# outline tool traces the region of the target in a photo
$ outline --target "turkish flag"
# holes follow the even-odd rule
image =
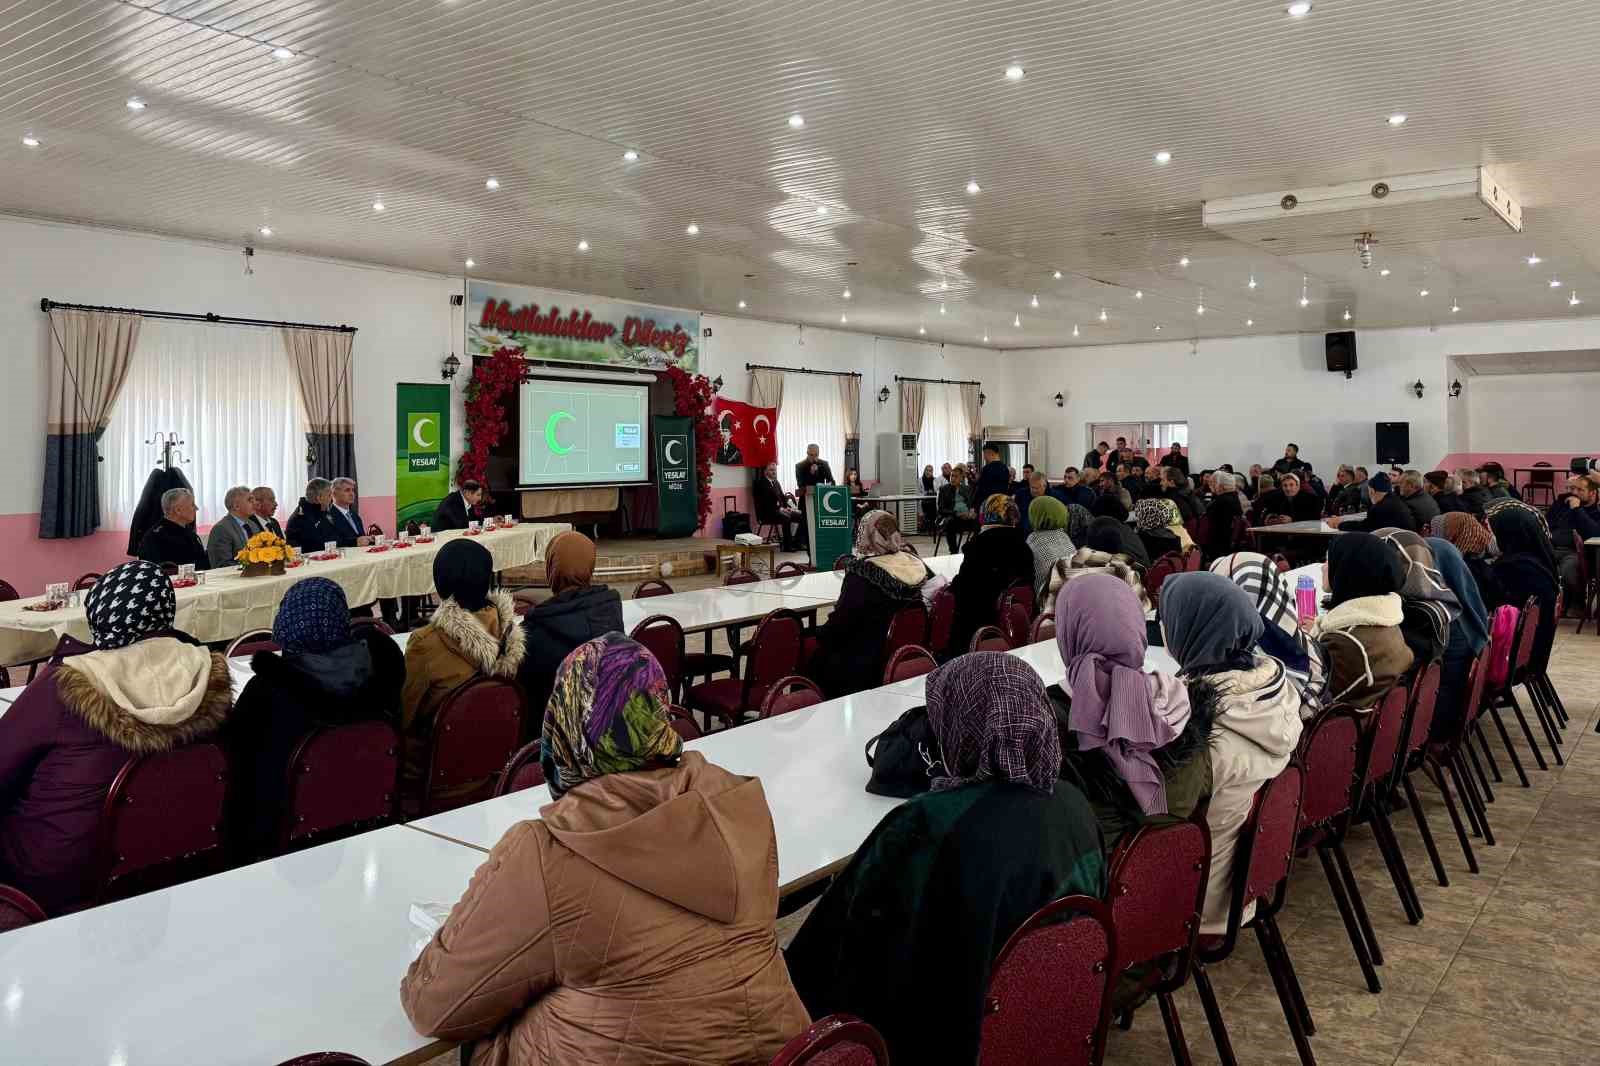
[[[778,416],[777,408],[758,407],[737,401],[716,397],[713,402],[713,412],[718,421],[720,440],[715,460],[718,464],[762,468],[777,460],[775,429]]]

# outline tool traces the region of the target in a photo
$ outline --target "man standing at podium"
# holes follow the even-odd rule
[[[807,509],[812,494],[811,487],[820,484],[832,485],[836,484],[828,462],[819,458],[820,454],[819,444],[808,444],[806,459],[797,464],[795,470],[797,490],[803,517]],[[808,528],[802,520],[802,529]]]

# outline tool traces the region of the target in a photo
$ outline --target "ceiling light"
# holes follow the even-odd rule
[[[685,231],[686,235],[694,236],[699,235],[700,229],[697,223],[692,222],[686,226]]]
[[[1570,295],[1568,302],[1570,306],[1576,306],[1582,303],[1582,301],[1575,292]]]
[[[1134,294],[1135,299],[1139,300],[1143,300],[1143,294],[1142,290],[1136,290]]]
[[[1031,299],[1030,304],[1031,308],[1037,308],[1040,306],[1039,301],[1037,294],[1034,294]]]
[[[270,226],[264,225],[258,228],[259,235],[266,237],[272,237],[273,231]]]
[[[1062,272],[1059,270],[1055,270],[1053,273],[1053,278],[1056,280],[1060,280],[1062,277]]]
[[[1557,288],[1561,287],[1562,283],[1558,278],[1552,278],[1549,283],[1549,287],[1553,288]]]
[[[842,293],[842,298],[846,300],[851,299],[852,295],[851,291],[847,286]]]
[[[281,61],[286,61],[294,58],[294,54],[290,49],[283,47],[276,47],[272,53],[273,57]]]
[[[127,100],[125,105],[129,110],[136,111],[143,111],[146,107],[145,101],[137,97],[132,97]]]
[[[1299,301],[1299,306],[1303,308],[1307,307],[1310,302],[1307,296],[1303,295],[1302,296]]]
[[[797,113],[789,115],[787,122],[790,128],[795,129],[799,129],[804,127],[805,121],[802,115]]]
[[[737,307],[741,310],[746,309],[747,305],[745,300],[742,299],[738,301]]]
[[[1252,273],[1246,286],[1250,289],[1256,289],[1258,284]]]
[[[1014,315],[1013,328],[1021,328],[1020,315]]]
[[[485,182],[485,188],[492,191],[500,188],[500,182],[495,177],[489,177]]]
[[[986,332],[981,338],[981,342],[985,344],[989,343],[990,337]]]
[[[942,302],[939,307],[939,313],[942,315],[946,314],[946,305]]]
[[[1351,321],[1352,315],[1347,306],[1343,311],[1342,318],[1345,321]]]
[[[1391,113],[1387,118],[1387,123],[1392,127],[1399,127],[1406,123],[1408,116],[1404,113]]]
[[[1286,12],[1289,17],[1297,19],[1306,17],[1311,11],[1313,6],[1310,0],[1294,0],[1286,6]]]
[[[1460,305],[1453,301],[1450,310],[1453,313],[1457,313],[1460,309]]]
[[[1189,257],[1184,256],[1180,258],[1179,263],[1180,267],[1186,267],[1189,265],[1190,261]]]
[[[1247,319],[1245,323],[1247,327],[1253,327],[1253,319]]]
[[[1106,308],[1102,307],[1099,313],[1099,320],[1103,322],[1108,321],[1108,312]]]
[[[1526,257],[1526,263],[1531,266],[1537,265],[1543,261],[1537,254],[1531,254]]]
[[[1024,68],[1016,64],[1012,64],[1006,68],[1004,73],[1006,78],[1011,81],[1016,82],[1023,80],[1026,75]]]
[[[925,327],[919,325],[919,335],[925,335],[926,331]]]
[[[473,268],[476,264],[474,259],[469,258],[465,260],[465,267],[469,269]]]
[[[1159,332],[1163,330],[1163,326],[1159,324],[1154,325],[1154,331]]]
[[[966,186],[966,192],[970,195],[976,195],[981,192],[981,187],[976,180],[969,180]]]
[[[819,216],[826,216],[829,212],[827,205],[818,205],[816,208],[816,214]]]
[[[634,162],[638,160],[638,155],[637,151],[630,149],[624,151],[622,158],[624,162]]]
[[[1196,305],[1196,314],[1204,316],[1206,309],[1203,302]]]
[[[375,200],[372,204],[372,210],[375,212],[383,212],[386,208],[384,203],[380,200]]]
[[[1157,164],[1165,164],[1171,161],[1172,156],[1170,151],[1162,150],[1155,153],[1154,159]]]
[[[1430,295],[1430,290],[1424,288],[1419,290],[1419,297],[1426,297]]]
[[[840,324],[848,324],[848,318],[846,314],[841,314],[840,319]]]
[[[940,291],[948,291],[948,284],[947,280],[941,279],[940,286]]]
[[[1080,330],[1078,325],[1074,323],[1072,335],[1076,338],[1080,336]]]
[[[1391,274],[1391,270],[1388,268],[1381,268],[1379,274],[1380,272],[1380,277],[1386,277]]]
[[[40,141],[30,133],[22,135],[21,142],[24,146],[31,148],[35,148],[40,146]]]
[[[577,245],[577,250],[580,252],[588,252],[590,247],[588,241],[581,238]]]

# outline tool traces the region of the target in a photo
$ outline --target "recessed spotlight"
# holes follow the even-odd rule
[[[488,177],[485,182],[485,188],[492,191],[500,189],[500,182],[495,177]]]
[[[24,134],[21,139],[21,143],[25,146],[31,148],[35,148],[39,147],[41,142],[33,135],[31,134]]]
[[[988,344],[990,340],[989,335],[986,333],[981,336],[981,343]]]
[[[1026,75],[1024,68],[1016,64],[1012,64],[1005,69],[1004,74],[1007,80],[1015,82],[1023,80]]]
[[[1390,127],[1398,127],[1404,125],[1409,117],[1404,113],[1397,112],[1390,114],[1387,118],[1387,122]]]
[[[629,163],[637,161],[639,157],[637,151],[630,149],[624,151],[622,158],[624,162],[629,162]]]
[[[1459,304],[1453,301],[1450,309],[1451,313],[1455,313],[1459,312],[1460,308]]]
[[[1166,150],[1162,150],[1155,153],[1154,159],[1156,163],[1164,165],[1170,161],[1172,157],[1171,152]]]
[[[846,314],[841,314],[840,319],[840,324],[848,324],[848,318]]]
[[[274,234],[271,226],[263,225],[257,228],[260,236],[265,237],[270,237]]]
[[[842,299],[848,300],[852,298],[852,292],[847,286],[842,292]]]
[[[919,335],[925,335],[926,331],[925,327],[919,325],[919,329],[918,331]]]
[[[1143,300],[1143,294],[1142,290],[1136,290],[1133,297],[1137,300]]]
[[[1074,323],[1072,334],[1075,338],[1080,336],[1080,330],[1078,325]]]
[[[1390,268],[1383,268],[1379,271],[1380,277],[1385,277],[1390,276],[1391,272]]]
[[[577,250],[580,252],[588,252],[590,247],[589,242],[585,239],[580,239],[577,245]]]
[[[1308,297],[1303,294],[1299,301],[1299,306],[1303,308],[1308,307],[1310,302]]]
[[[1203,303],[1198,303],[1195,310],[1197,315],[1204,316],[1206,309]]]
[[[939,314],[944,315],[947,313],[945,304],[941,303],[939,307]]]
[[[273,57],[281,61],[286,61],[294,58],[294,54],[290,49],[283,47],[276,47],[272,53]]]
[[[1190,260],[1188,256],[1184,256],[1180,258],[1179,263],[1180,267],[1186,267],[1190,264]]]
[[[695,236],[699,234],[700,228],[697,223],[692,222],[685,227],[685,233],[691,236]]]
[[[1536,254],[1531,254],[1526,257],[1526,263],[1530,266],[1539,265],[1543,260]]]
[[[799,129],[804,127],[805,121],[802,115],[796,113],[790,115],[787,121],[790,128]]]
[[[1258,287],[1258,283],[1252,273],[1247,283],[1247,287],[1252,290]]]
[[[1031,297],[1030,306],[1033,308],[1039,308],[1039,299],[1036,293]]]
[[[1054,280],[1061,280],[1062,276],[1062,272],[1059,270],[1055,270],[1053,273]]]
[[[1558,278],[1552,278],[1549,283],[1549,287],[1553,288],[1557,288],[1561,287],[1562,283]]]
[[[1013,328],[1021,328],[1020,315],[1014,315],[1013,324]]]
[[[818,205],[815,210],[815,213],[819,216],[826,216],[829,212],[829,208],[825,205]]]
[[[1426,297],[1430,295],[1430,290],[1424,288],[1419,290],[1419,297]]]
[[[1247,319],[1245,325],[1248,327],[1253,327],[1253,319]]]
[[[1102,307],[1099,313],[1099,319],[1102,323],[1108,321],[1108,312],[1106,308]]]
[[[745,300],[742,299],[738,301],[737,307],[741,310],[746,309],[747,305]]]
[[[1575,292],[1570,295],[1568,302],[1570,306],[1576,306],[1582,303],[1582,301]]]
[[[947,280],[941,279],[940,286],[940,291],[947,291],[949,286]]]
[[[969,180],[966,186],[966,192],[970,195],[978,195],[981,191],[981,187],[976,180]]]
[[[125,104],[126,108],[133,111],[143,111],[147,106],[143,100],[137,97],[130,97]]]
[[[464,264],[466,268],[470,269],[474,268],[476,264],[474,259],[469,258],[466,259]]]
[[[380,200],[376,200],[371,204],[373,212],[382,212],[386,210],[385,204]]]
[[[1158,332],[1162,331],[1163,327],[1161,324],[1156,324],[1154,327],[1154,331]]]
[[[1351,321],[1352,315],[1348,307],[1344,309],[1342,316],[1343,321]]]
[[[1306,17],[1311,11],[1313,6],[1310,0],[1294,0],[1294,2],[1289,3],[1286,8],[1286,12],[1289,17],[1297,19]]]

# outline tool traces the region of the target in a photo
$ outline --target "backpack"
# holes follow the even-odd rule
[[[1503,687],[1509,677],[1511,652],[1520,614],[1519,609],[1509,604],[1496,608],[1490,621],[1489,670],[1486,686],[1491,690]]]

